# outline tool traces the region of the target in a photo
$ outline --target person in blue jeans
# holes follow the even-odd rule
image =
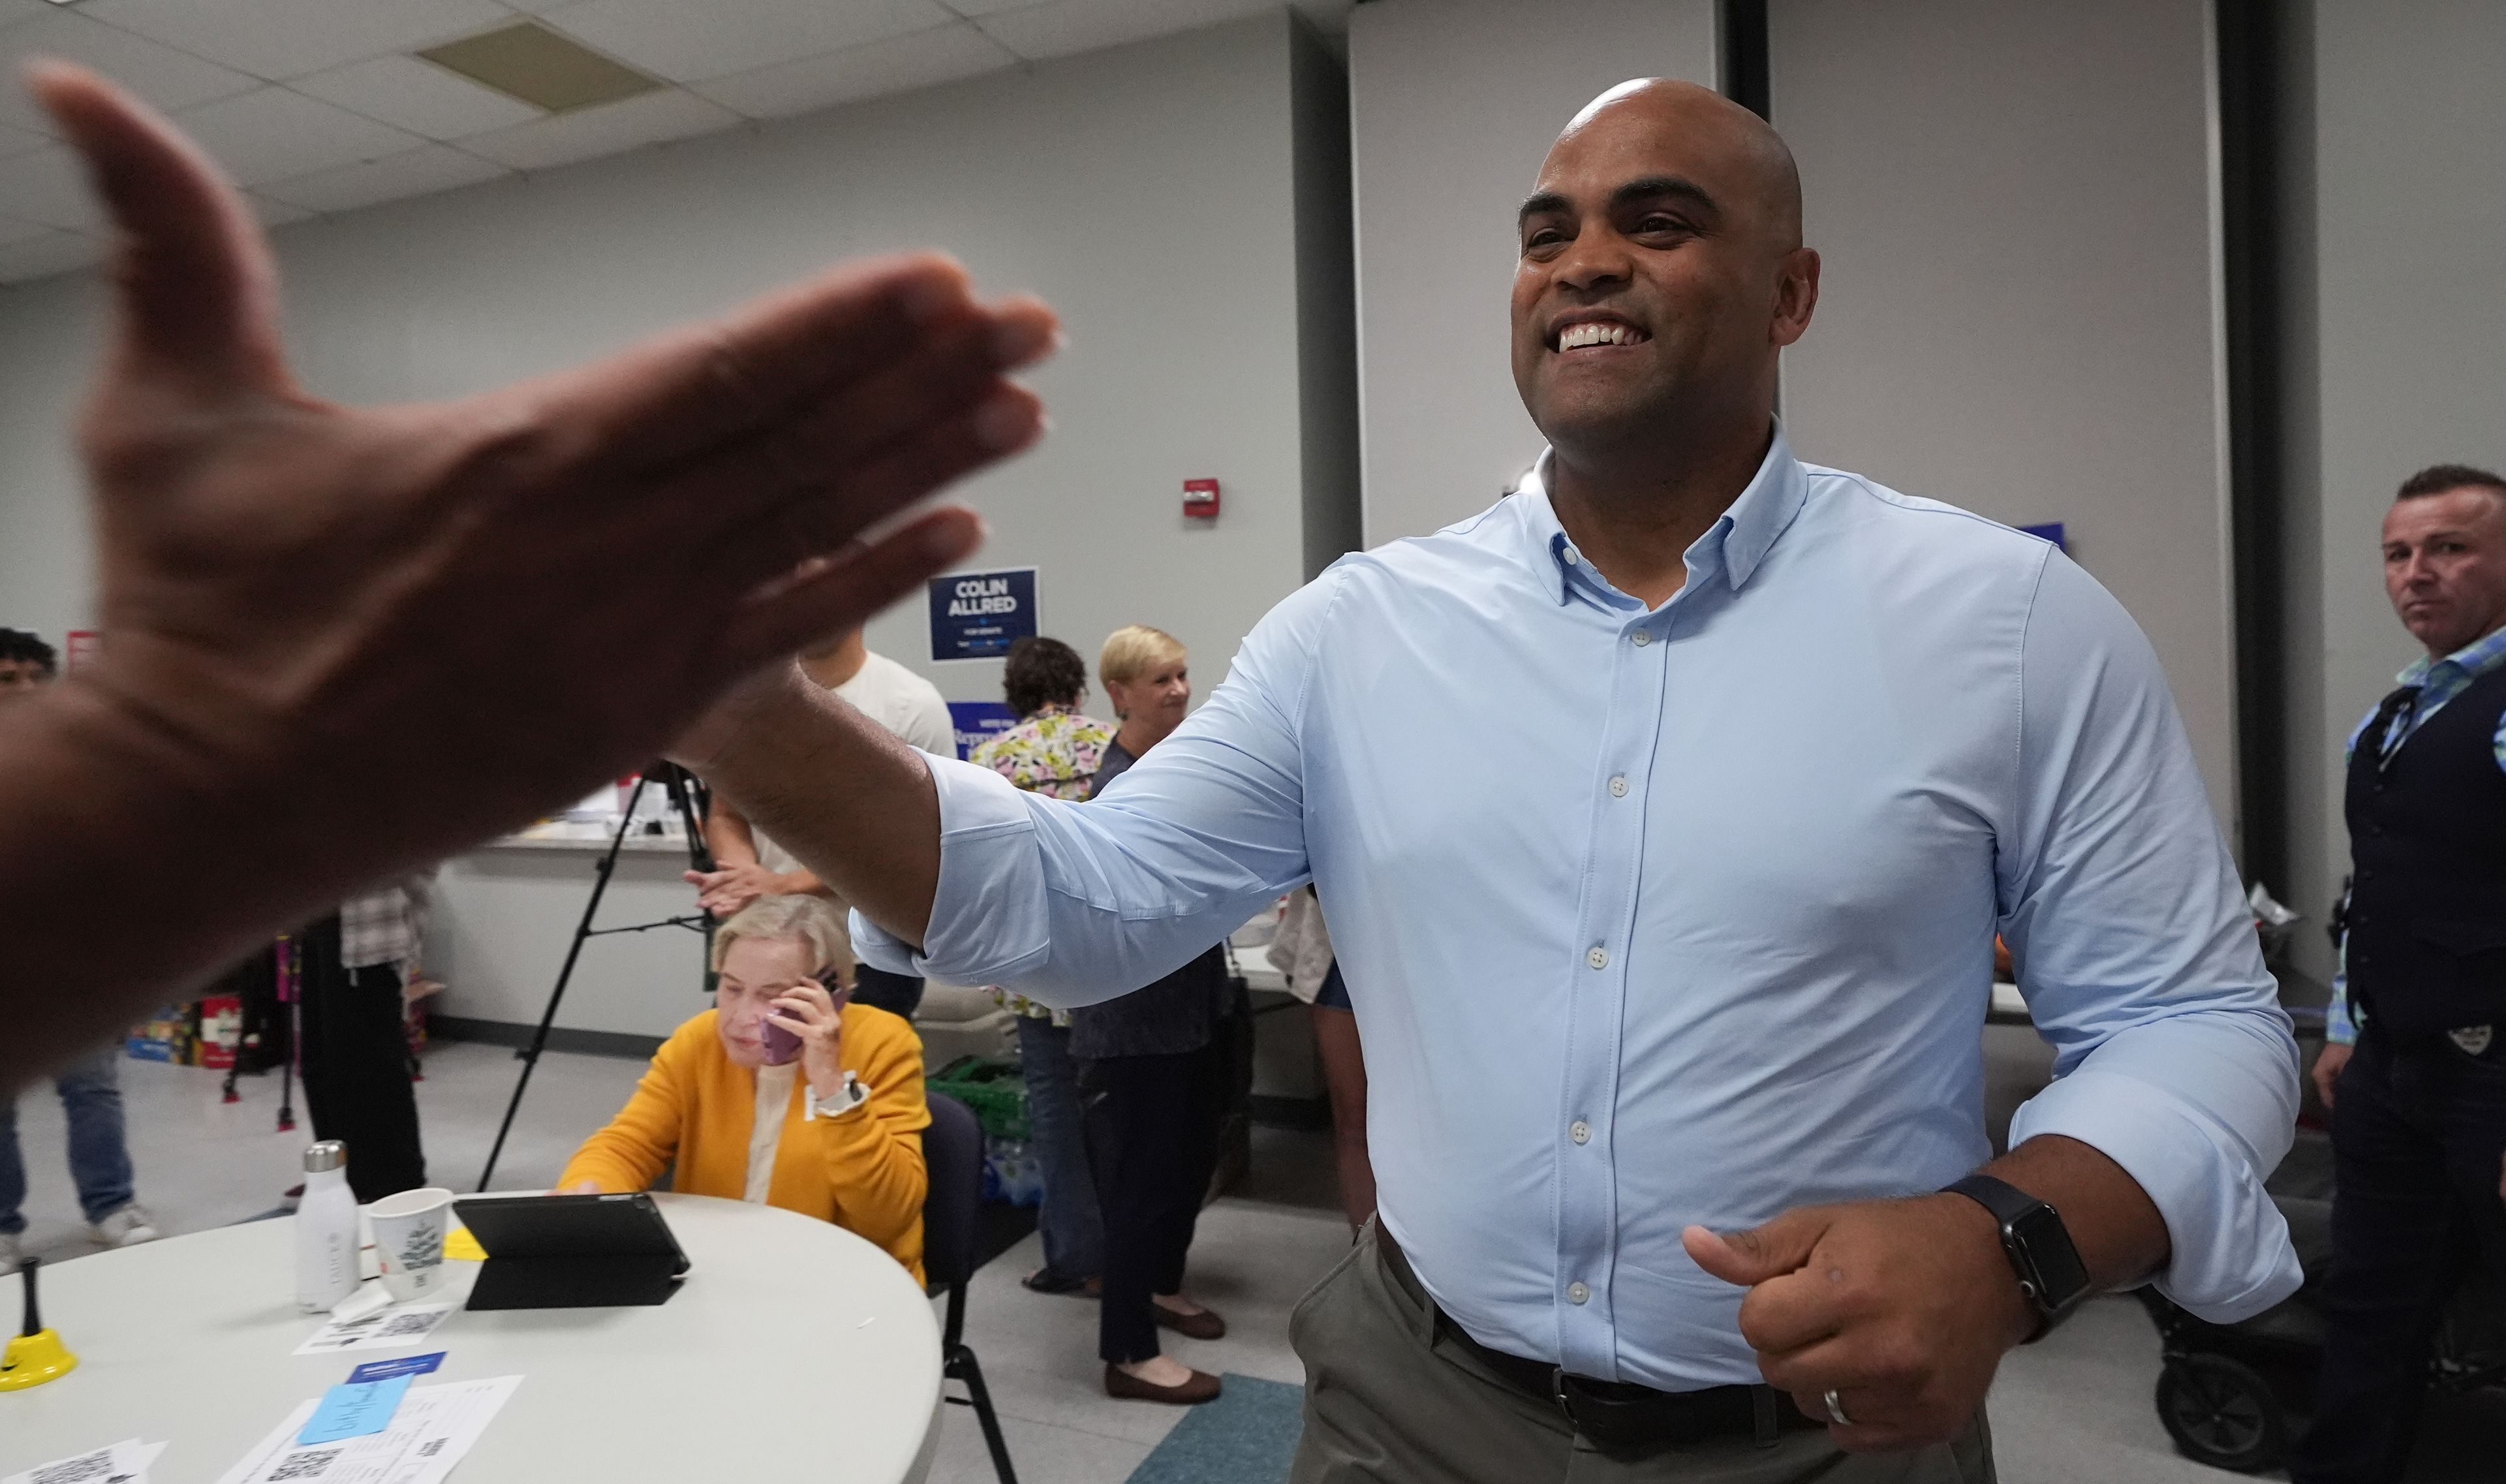
[[[116,1248],[152,1240],[159,1235],[145,1211],[133,1200],[133,1175],[125,1144],[116,1048],[108,1048],[65,1067],[54,1077],[68,1121],[69,1164],[94,1240]],[[0,1274],[15,1272],[20,1261],[26,1181],[17,1134],[15,1099],[0,1098]],[[0,627],[0,703],[32,694],[57,675],[57,651],[34,633]]]
[[[123,1099],[118,1083],[118,1048],[109,1047],[63,1067],[54,1078],[68,1123],[68,1163],[92,1239],[108,1247],[127,1247],[154,1240],[160,1235],[147,1212],[134,1200],[134,1176],[125,1141]],[[15,1272],[22,1257],[21,1236],[27,1225],[22,1210],[28,1186],[18,1135],[16,1106],[13,1101],[0,1104],[0,1273]]]
[[[1021,1281],[1030,1290],[1047,1293],[1099,1292],[1105,1233],[1085,1138],[1077,1064],[1069,1052],[1070,1029],[1048,1015],[1021,1015],[1017,1019],[1021,1073],[1027,1092],[1030,1135],[1043,1166],[1044,1197],[1038,1220],[1046,1263]]]
[[[995,991],[995,998],[1016,1013],[1022,1078],[1027,1093],[1030,1138],[1043,1166],[1043,1193],[1038,1225],[1046,1262],[1021,1280],[1027,1288],[1045,1294],[1099,1291],[1105,1233],[1085,1138],[1076,1064],[1070,1054],[1070,1014]],[[1088,797],[1114,729],[1079,710],[1088,691],[1085,660],[1066,643],[1049,636],[1025,636],[1013,643],[1004,663],[1003,695],[1020,722],[974,749],[969,761],[998,773],[1021,789],[1076,800]]]

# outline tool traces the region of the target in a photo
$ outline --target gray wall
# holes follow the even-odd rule
[[[1203,690],[1219,678],[1243,633],[1355,530],[1344,147],[1339,65],[1283,10],[1224,26],[280,231],[290,339],[310,388],[351,402],[457,395],[578,361],[856,253],[932,244],[958,253],[987,291],[1036,291],[1063,314],[1070,347],[1031,380],[1051,407],[1056,432],[1038,451],[959,491],[993,526],[981,565],[1038,565],[1044,627],[1089,653],[1122,623],[1165,627],[1194,650]],[[93,281],[84,274],[0,293],[0,621],[56,633],[92,618],[85,516],[64,432],[99,331]],[[587,859],[494,852],[447,872],[441,950],[450,1014],[500,1020],[533,1018],[590,882]],[[659,933],[594,944],[565,1024],[658,1033],[688,1012],[692,939]],[[930,674],[950,699],[999,699],[997,662],[930,663],[921,607],[909,603],[873,623],[872,646]],[[609,921],[632,920],[684,893],[658,863],[641,863]],[[1221,479],[1225,513],[1212,525],[1180,515],[1182,480]]]
[[[1785,417],[1800,454],[2014,524],[2064,523],[2073,556],[2114,592],[2150,635],[2165,665],[2221,821],[2233,819],[2236,764],[2231,599],[2210,146],[2211,70],[2202,0],[1772,0],[1772,113],[1803,167],[1808,243],[1824,255],[1822,301],[1808,336],[1786,355]]]
[[[1307,390],[1300,360],[1329,364],[1331,337],[1345,339],[1345,232],[1335,263],[1328,197],[1335,158],[1300,198],[1297,144],[1334,153],[1335,66],[1282,11],[1240,22],[553,172],[280,230],[290,333],[305,381],[322,394],[358,401],[458,394],[577,361],[859,252],[936,244],[963,257],[986,291],[1034,290],[1063,314],[1070,347],[1031,380],[1050,405],[1056,431],[1035,453],[963,487],[995,532],[979,562],[1039,565],[1044,622],[1087,651],[1121,623],[1152,622],[1181,636],[1214,681],[1245,630],[1306,575],[1309,482],[1316,524],[1349,525],[1354,455],[1331,429],[1349,420],[1346,391]],[[0,293],[0,618],[55,633],[91,617],[84,521],[63,432],[95,338],[91,284],[82,275]],[[950,699],[997,699],[997,664],[928,665],[922,615],[908,606],[873,625],[873,646],[931,673]],[[1181,517],[1183,479],[1219,477],[1226,509],[1214,525]],[[1306,313],[1301,279],[1323,305]]]
[[[1515,215],[1552,140],[1584,102],[1629,77],[1671,76],[1713,86],[1718,66],[1712,0],[1379,0],[1350,13],[1349,56],[1355,164],[1361,403],[1365,435],[1365,544],[1431,531],[1491,504],[1543,447],[1511,379],[1508,299],[1516,259]]]
[[[2506,468],[2506,124],[2494,67],[2506,51],[2506,7],[2470,0],[2394,0],[2372,6],[2326,1],[2291,7],[2312,26],[2294,38],[2291,73],[2305,88],[2289,152],[2301,167],[2284,229],[2295,330],[2310,319],[2318,341],[2289,362],[2287,613],[2294,904],[2318,920],[2347,862],[2338,778],[2345,737],[2416,651],[2383,597],[2377,545],[2380,523],[2402,478],[2439,460]],[[2300,936],[2309,968],[2328,976],[2330,956],[2318,932]]]

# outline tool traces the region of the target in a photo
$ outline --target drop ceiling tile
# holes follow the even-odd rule
[[[0,28],[0,125],[51,132],[50,122],[17,79],[18,67],[29,57],[43,55],[76,62],[99,72],[162,110],[173,111],[252,89],[254,78],[75,13],[46,6],[45,12]]]
[[[950,8],[961,16],[971,18],[987,17],[1049,2],[1047,0],[943,0]]]
[[[704,133],[738,125],[739,116],[710,101],[675,88],[554,116],[463,140],[462,149],[520,170],[543,169],[670,139]]]
[[[664,78],[682,82],[712,78],[948,24],[955,17],[937,0],[580,0],[547,13],[549,22],[612,56]]]
[[[269,183],[259,194],[319,212],[349,211],[389,199],[412,197],[484,181],[509,173],[505,167],[444,144],[430,144],[403,154],[294,179]]]
[[[254,214],[265,228],[274,227],[308,218],[315,214],[312,210],[271,199],[260,193],[247,191],[243,194]]]
[[[284,88],[272,87],[177,114],[177,122],[219,161],[236,182],[250,186],[400,153],[425,142],[419,137]]]
[[[0,162],[0,216],[60,228],[100,232],[105,221],[80,163],[66,147],[49,144],[42,149]]]
[[[1041,59],[1094,50],[1157,35],[1172,33],[1276,8],[1276,0],[1051,0],[1045,3],[984,18],[978,22],[984,30],[1024,59]]]
[[[294,78],[367,57],[410,50],[491,26],[510,18],[510,9],[494,0],[86,0],[85,14],[270,81]]]
[[[0,217],[0,246],[51,235],[58,230],[45,225]]]
[[[1018,58],[970,24],[954,23],[902,37],[694,84],[691,90],[750,117],[765,118],[799,114],[847,101],[926,87],[1015,65]]]
[[[427,61],[407,54],[376,57],[301,79],[289,85],[295,90],[433,140],[449,140],[540,118],[540,110]]]
[[[72,233],[55,231],[41,236],[0,245],[0,283],[23,282],[99,262],[107,250],[103,240]]]

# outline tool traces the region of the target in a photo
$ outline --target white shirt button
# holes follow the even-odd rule
[[[1629,784],[1625,775],[1615,775],[1608,781],[1608,788],[1611,795],[1617,798],[1624,798],[1629,790]]]
[[[1592,1131],[1588,1122],[1578,1119],[1569,1127],[1570,1138],[1575,1144],[1580,1145],[1588,1143],[1591,1138]]]
[[[1649,631],[1637,630],[1631,635],[1631,642],[1638,647],[1649,645],[1652,641],[1652,636]]]
[[[1590,1288],[1580,1281],[1570,1284],[1566,1291],[1569,1302],[1578,1305],[1584,1305],[1590,1298]]]
[[[1570,544],[1561,548],[1561,556],[1570,566],[1580,564],[1583,559],[1579,550]]]
[[[1588,951],[1587,959],[1589,967],[1597,970],[1604,969],[1609,961],[1609,957],[1605,949],[1597,945]]]

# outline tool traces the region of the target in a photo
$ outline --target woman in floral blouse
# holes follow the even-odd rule
[[[1069,1014],[995,990],[995,997],[1017,1013],[1022,1075],[1027,1089],[1031,1137],[1042,1165],[1044,1195],[1039,1219],[1046,1263],[1023,1282],[1039,1292],[1096,1291],[1101,1271],[1103,1232],[1083,1137],[1075,1068],[1069,1053]],[[1113,730],[1077,710],[1088,685],[1085,662],[1070,646],[1055,638],[1037,636],[1019,639],[1008,652],[1004,675],[1006,700],[1021,720],[973,750],[970,761],[1001,774],[1019,788],[1075,801],[1087,798]]]

